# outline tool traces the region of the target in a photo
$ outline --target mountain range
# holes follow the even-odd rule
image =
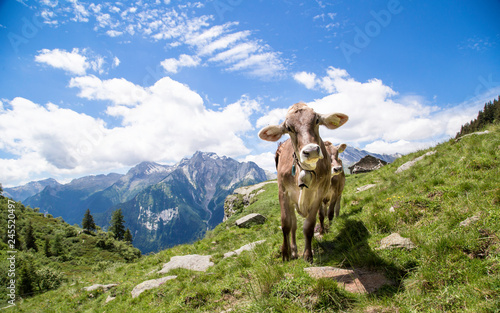
[[[4,189],[4,194],[32,207],[39,207],[41,212],[49,213],[56,217],[60,216],[70,224],[81,223],[85,211],[89,208],[97,225],[103,228],[108,227],[112,212],[117,209],[122,209],[126,227],[130,228],[134,238],[134,245],[144,253],[158,251],[179,244],[193,241],[222,222],[224,213],[223,204],[226,197],[235,189],[242,186],[257,183],[272,178],[253,162],[239,162],[231,158],[218,156],[214,153],[197,152],[190,158],[185,158],[175,165],[171,166],[150,162],[143,162],[130,169],[125,175],[113,173],[105,175],[87,176],[72,180],[69,184],[61,184],[53,179],[43,180],[16,187]],[[391,163],[398,156],[394,155],[378,155],[354,148],[348,147],[341,155],[345,168],[369,154]]]
[[[396,159],[402,156],[400,153],[394,154],[379,154],[373,153],[363,150],[349,146],[343,151],[339,156],[342,161],[344,169],[357,162],[364,157],[368,155],[371,155],[375,157],[388,163],[392,163]]]
[[[134,245],[144,253],[161,250],[182,243],[191,242],[221,222],[223,218],[223,204],[225,197],[238,187],[267,180],[266,172],[252,162],[242,163],[227,157],[220,157],[214,153],[197,152],[190,158],[184,158],[177,164],[172,166],[149,162],[143,162],[132,168],[125,175],[113,173],[105,175],[87,176],[73,180],[67,184],[60,184],[52,179],[29,183],[23,186],[5,189],[4,194],[34,208],[38,207],[43,212],[62,217],[69,224],[81,223],[85,211],[89,208],[97,225],[104,228],[108,226],[113,210],[122,209],[126,227],[130,228],[134,238]]]

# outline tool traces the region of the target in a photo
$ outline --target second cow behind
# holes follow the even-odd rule
[[[341,198],[346,179],[342,164],[342,160],[339,158],[339,154],[343,152],[346,148],[346,144],[341,144],[337,146],[328,141],[323,142],[331,160],[331,183],[328,197],[324,199],[324,203],[319,213],[320,226],[319,230],[320,234],[324,234],[325,230],[324,223],[324,219],[325,215],[328,216],[329,221],[331,222],[334,216],[339,217]]]

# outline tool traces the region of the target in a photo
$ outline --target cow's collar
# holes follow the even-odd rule
[[[314,170],[309,170],[302,165],[298,159],[295,152],[293,154],[294,163],[293,161],[292,169],[292,173],[291,173],[293,177],[297,174],[297,167],[300,169],[299,172],[304,171],[309,172],[315,175],[316,177],[316,174]],[[300,177],[299,180],[297,182],[299,187],[302,188],[304,187],[309,188],[306,184],[300,181]]]

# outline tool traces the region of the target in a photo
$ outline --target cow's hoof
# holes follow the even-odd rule
[[[311,252],[305,252],[304,255],[304,260],[307,262],[312,264],[313,262],[313,256]]]

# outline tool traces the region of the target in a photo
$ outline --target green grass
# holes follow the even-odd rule
[[[206,234],[205,238],[191,245],[180,245],[153,255],[145,256],[133,263],[113,262],[94,265],[94,270],[76,273],[73,279],[59,288],[34,297],[24,299],[7,312],[220,312],[231,308],[236,312],[361,312],[375,308],[382,312],[500,312],[500,127],[490,127],[491,134],[465,137],[458,142],[451,140],[432,149],[438,153],[427,157],[410,169],[398,174],[393,173],[400,165],[429,151],[420,151],[403,157],[377,171],[365,174],[348,176],[344,192],[340,217],[333,220],[326,235],[320,240],[313,240],[314,266],[328,266],[369,269],[384,272],[386,276],[395,282],[394,286],[387,286],[370,295],[351,294],[331,280],[310,278],[303,269],[311,265],[300,259],[282,263],[279,250],[282,240],[277,185],[269,184],[264,187],[266,191],[256,196],[256,200],[241,212]],[[156,272],[174,255],[199,254],[210,254],[215,265],[205,273],[177,269],[168,274],[179,277],[132,300],[130,292],[135,286],[143,281],[160,277]],[[396,231],[418,245],[415,250],[377,250],[380,240]],[[233,223],[238,218],[254,211],[267,217],[266,224],[240,230]],[[244,252],[240,256],[223,259],[223,254],[250,242],[266,239],[265,243],[250,252]],[[117,287],[107,292],[86,292],[81,289],[95,283],[119,283]],[[464,228],[458,224],[471,216],[480,216],[478,221]],[[372,183],[377,184],[374,188],[358,193],[355,188]],[[303,250],[304,242],[302,232],[297,232],[299,251]],[[105,305],[108,294],[117,298]],[[299,217],[299,230],[303,221]]]

